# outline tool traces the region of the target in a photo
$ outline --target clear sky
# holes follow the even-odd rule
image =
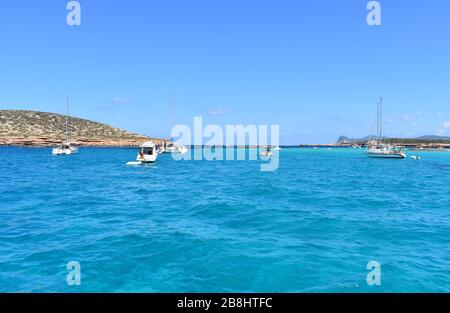
[[[65,95],[70,96],[73,115],[103,122],[125,129],[153,136],[169,137],[171,122],[191,125],[194,116],[204,116],[204,123],[231,124],[280,124],[281,144],[334,142],[339,135],[366,136],[371,132],[378,98],[383,95],[385,102],[385,134],[389,136],[450,135],[450,80],[450,0],[382,0],[382,25],[369,27],[366,21],[368,0],[85,0],[81,0],[81,26],[67,26],[66,21],[66,0],[1,0],[0,5],[0,109],[26,109],[64,113]]]

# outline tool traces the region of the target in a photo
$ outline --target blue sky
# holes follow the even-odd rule
[[[65,95],[70,95],[73,115],[107,123],[129,130],[153,136],[169,137],[172,122],[191,125],[194,116],[204,116],[204,123],[229,124],[280,124],[281,144],[334,142],[339,135],[364,136],[371,132],[378,98],[383,95],[385,101],[385,135],[406,137],[440,133],[450,136],[450,24],[450,2],[446,0],[413,1],[399,0],[382,0],[382,25],[370,27],[366,22],[368,0],[343,1],[261,0],[80,0],[82,26],[67,26],[66,21],[66,0],[27,1],[1,0],[0,8],[0,109],[26,109],[64,113]]]

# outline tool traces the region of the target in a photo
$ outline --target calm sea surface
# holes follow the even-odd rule
[[[422,160],[386,160],[366,158],[363,150],[345,149],[286,149],[280,152],[280,168],[274,172],[260,172],[260,161],[174,161],[170,155],[161,155],[154,166],[131,167],[124,164],[135,159],[137,153],[132,149],[109,149],[83,148],[78,155],[67,157],[52,157],[50,149],[0,148],[0,292],[30,291],[35,292],[252,292],[374,292],[387,291],[408,292],[423,291],[450,292],[450,152],[409,152],[410,155],[422,155]],[[81,264],[81,286],[69,287],[66,282],[66,264],[75,260]],[[373,260],[381,263],[381,286],[367,286],[367,263]]]

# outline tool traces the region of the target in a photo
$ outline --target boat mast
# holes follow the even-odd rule
[[[380,109],[379,102],[377,102],[377,107],[376,124],[376,137],[379,142],[379,123]]]
[[[175,87],[171,85],[169,98],[170,116],[170,126],[169,130],[170,134],[169,133],[170,139],[170,140],[173,144],[174,141],[172,135],[171,137],[172,130],[175,124],[176,106],[176,94]]]
[[[66,101],[66,105],[67,113],[65,122],[66,132],[66,142],[69,143],[70,143],[71,139],[70,137],[69,126],[69,113],[70,115],[69,108],[69,98],[67,95]]]
[[[383,107],[382,106],[383,99],[381,96],[380,101],[380,109],[379,126],[379,137],[381,141],[382,135],[382,116],[383,118],[382,111]]]
[[[378,103],[377,108],[377,120],[376,124],[377,132],[378,141],[381,142],[382,138],[382,104],[383,98],[381,97]]]

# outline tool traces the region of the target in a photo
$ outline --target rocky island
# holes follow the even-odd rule
[[[58,144],[65,140],[65,122],[66,116],[60,114],[21,110],[0,110],[0,145],[7,146],[27,146],[44,147],[53,146]],[[70,117],[70,128],[72,143],[79,146],[118,147],[131,147],[138,146],[144,142],[152,139],[156,144],[161,144],[167,140],[149,137],[130,132],[104,124],[80,118]]]
[[[450,137],[433,135],[427,135],[415,138],[397,138],[383,137],[383,142],[389,144],[407,148],[416,149],[429,149],[433,150],[450,149]],[[344,136],[340,136],[336,144],[340,146],[350,146],[353,144],[357,144],[363,146],[365,146],[368,141],[375,136],[369,136],[362,138],[356,139],[355,137],[354,139]]]
[[[404,148],[413,149],[436,151],[448,151],[450,148],[450,137],[431,135],[414,138],[394,138],[384,137],[382,138],[384,143],[393,145]],[[340,136],[336,143],[326,144],[301,144],[300,147],[303,148],[319,147],[328,148],[346,148],[351,147],[354,145],[358,145],[361,147],[366,147],[368,141],[376,136],[367,136],[363,138],[351,138],[344,136]]]

